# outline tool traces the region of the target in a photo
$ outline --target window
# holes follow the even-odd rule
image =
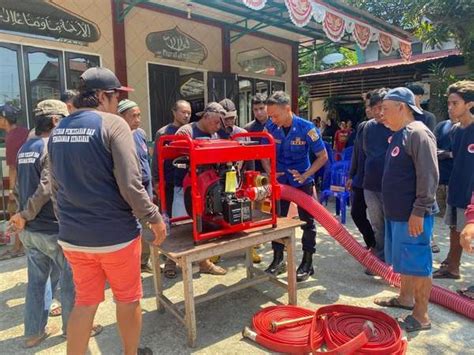
[[[13,110],[19,113],[19,124],[26,124],[26,116],[22,110],[24,106],[24,98],[22,94],[23,90],[22,85],[20,66],[20,61],[19,46],[8,44],[0,44],[0,108]]]
[[[91,67],[100,65],[100,56],[73,53],[28,46],[24,46],[0,42],[0,108],[7,103],[19,111],[19,123],[30,128],[33,126],[32,115],[33,109],[38,102],[45,99],[58,99],[64,90],[77,88],[79,78],[83,71]]]
[[[65,53],[66,63],[66,75],[67,89],[77,89],[78,87],[80,75],[89,68],[99,66],[99,57],[95,56],[73,53]]]
[[[281,76],[285,73],[287,69],[286,64],[283,60],[279,58],[265,48],[257,48],[259,49],[248,50],[250,51],[241,52],[237,54],[237,61],[239,65],[243,71],[256,74],[261,74],[269,76]]]
[[[32,114],[34,108],[37,104],[39,102],[46,99],[59,99],[60,95],[63,90],[61,86],[61,74],[60,67],[61,63],[60,52],[51,50],[47,50],[30,47],[25,47],[26,76],[29,110],[30,117],[33,117]]]

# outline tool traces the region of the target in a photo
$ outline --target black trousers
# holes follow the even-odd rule
[[[368,248],[375,247],[376,242],[375,241],[374,232],[371,225],[366,213],[367,207],[364,196],[364,191],[362,188],[352,187],[352,198],[351,215],[354,222],[358,229],[362,235],[365,242]]]
[[[302,208],[298,205],[298,213],[300,220],[306,222],[302,227],[303,232],[302,239],[302,250],[308,252],[315,253],[316,239],[316,226],[314,218],[307,212]],[[290,205],[290,202],[281,200],[280,205],[280,216],[287,217]],[[310,196],[313,196],[313,186],[315,186],[311,183],[297,188]],[[278,251],[284,251],[284,245],[276,242],[272,242],[272,246],[273,250]]]

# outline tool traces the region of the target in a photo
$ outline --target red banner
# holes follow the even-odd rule
[[[285,3],[290,15],[292,22],[297,26],[302,27],[306,25],[310,21],[312,14],[312,8],[311,4],[309,0],[285,0]]]
[[[353,34],[354,38],[361,49],[366,49],[370,41],[371,35],[371,31],[370,27],[364,26],[357,23],[355,23]]]
[[[326,13],[323,23],[323,29],[328,37],[333,41],[337,42],[340,41],[344,34],[345,30],[345,22],[343,18],[329,12]]]
[[[407,61],[409,61],[411,57],[412,53],[411,43],[401,42],[399,44],[399,50],[401,57]]]
[[[243,0],[244,4],[254,10],[259,10],[263,8],[266,4],[266,1],[268,0]]]
[[[379,41],[379,47],[383,54],[388,55],[390,54],[392,50],[393,42],[392,38],[388,35],[383,33],[380,33],[378,43]]]

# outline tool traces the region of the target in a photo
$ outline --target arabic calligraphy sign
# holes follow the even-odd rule
[[[27,0],[0,0],[0,30],[5,30],[32,34],[60,39],[64,39],[83,42],[94,42],[98,40],[100,36],[100,32],[96,25],[65,10],[49,1]]]
[[[204,45],[192,37],[181,31],[178,27],[173,28],[175,29],[149,33],[146,39],[147,48],[158,57],[165,59],[202,64],[208,55],[208,51]]]

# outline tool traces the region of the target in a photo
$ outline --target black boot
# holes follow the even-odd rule
[[[313,254],[312,252],[304,251],[303,253],[303,257],[300,265],[297,270],[297,282],[299,282],[307,280],[310,276],[314,274],[314,269],[312,265],[312,260]]]
[[[286,271],[286,265],[283,261],[284,256],[282,250],[274,250],[274,255],[272,263],[269,266],[265,271],[265,272],[273,275],[276,276]]]

